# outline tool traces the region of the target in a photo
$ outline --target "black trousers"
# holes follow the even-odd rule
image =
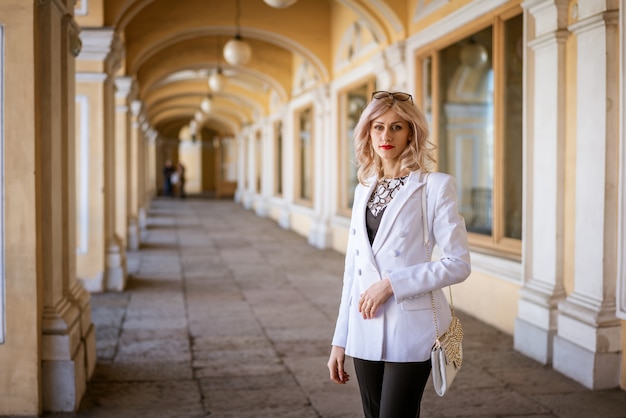
[[[377,361],[368,361],[355,358],[354,364],[360,391],[364,412],[366,418],[418,418],[420,413],[420,405],[425,386],[429,377],[431,369],[431,364],[430,360],[424,362],[396,363]]]

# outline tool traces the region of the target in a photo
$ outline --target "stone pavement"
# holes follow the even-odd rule
[[[126,292],[92,295],[92,318],[97,330],[97,366],[78,414],[48,414],[44,417],[182,417],[294,417],[362,417],[355,374],[348,385],[339,386],[329,381],[326,363],[340,296],[343,256],[335,251],[313,249],[300,235],[281,229],[274,221],[260,218],[234,202],[218,200],[157,200],[153,202],[141,250],[127,255],[130,277]],[[422,417],[585,417],[626,417],[626,392],[618,390],[592,391],[512,350],[512,338],[460,312],[465,331],[463,368],[449,394],[439,399],[429,383],[422,404]]]

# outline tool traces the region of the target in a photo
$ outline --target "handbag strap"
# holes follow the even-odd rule
[[[429,234],[428,223],[427,208],[426,195],[427,197],[426,188],[427,184],[425,184],[422,190],[422,206],[423,228],[423,235],[424,245],[426,249],[427,259],[429,262],[431,258],[431,244]],[[436,336],[437,341],[439,339],[438,320],[437,322],[436,310],[433,292],[431,290],[431,303],[435,328]],[[452,316],[455,316],[454,308],[453,303],[451,286],[449,286],[450,302],[450,307]],[[427,183],[429,173],[425,174],[424,182]]]

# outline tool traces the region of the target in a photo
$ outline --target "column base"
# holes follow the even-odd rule
[[[83,362],[85,355],[83,346],[79,345],[78,349],[71,360],[42,361],[42,388],[43,410],[46,412],[73,412],[77,411],[86,390],[86,381],[85,370]]]
[[[291,219],[290,214],[290,212],[288,208],[281,208],[280,211],[278,222],[279,226],[284,229],[288,230],[289,229],[291,224],[290,219]]]
[[[268,204],[266,200],[262,197],[258,197],[255,201],[254,206],[256,215],[263,218],[268,216],[269,212]]]
[[[615,388],[619,386],[621,358],[621,345],[620,341],[621,325],[620,320],[615,317],[615,306],[611,304],[601,305],[574,292],[564,301],[559,304],[558,332],[554,340],[553,365],[554,369],[582,384],[586,387],[594,390]]]
[[[515,320],[514,341],[514,349],[524,355],[542,364],[547,365],[552,362],[553,341],[556,331],[543,329],[519,318]]]
[[[105,291],[104,276],[104,272],[102,271],[92,278],[80,278],[78,279],[81,284],[86,291],[90,293],[100,293]]]
[[[316,248],[323,249],[327,248],[331,241],[331,237],[329,229],[326,223],[319,221],[313,223],[313,225],[308,237],[308,243]]]
[[[42,396],[43,410],[47,412],[72,412],[76,411],[86,390],[87,374],[85,360],[85,347],[82,343],[81,332],[81,319],[79,309],[68,299],[63,299],[54,309],[47,308],[43,315],[42,338]]]
[[[117,291],[121,291],[125,290],[127,277],[126,272],[125,254],[119,242],[119,240],[116,236],[107,248],[106,256],[105,281],[107,290]]]
[[[140,236],[139,225],[138,220],[134,217],[129,217],[128,220],[127,230],[128,230],[127,244],[130,251],[135,251],[139,250],[140,244]]]
[[[580,383],[589,389],[595,390],[608,389],[619,387],[621,354],[619,353],[604,353],[592,352],[569,341],[557,335],[554,340],[554,347],[553,368],[563,374]]]
[[[76,282],[70,291],[72,303],[78,308],[80,317],[79,317],[81,340],[84,347],[85,355],[86,379],[90,380],[94,373],[97,357],[96,351],[95,328],[91,320],[91,316],[90,295],[79,282]]]
[[[145,208],[139,208],[138,213],[138,222],[140,230],[144,230],[147,229],[147,216]]]
[[[242,195],[242,204],[244,208],[248,210],[252,209],[253,205],[253,200],[250,193],[246,192]]]

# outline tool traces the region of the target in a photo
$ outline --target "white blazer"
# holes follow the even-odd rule
[[[451,314],[442,288],[464,281],[470,274],[470,259],[465,222],[458,212],[455,178],[443,173],[431,173],[424,184],[422,172],[417,171],[412,173],[386,208],[372,246],[368,239],[365,216],[368,201],[377,183],[376,176],[368,180],[369,186],[357,185],[355,195],[347,247],[341,301],[332,344],[345,348],[346,355],[364,360],[396,362],[417,362],[429,360],[435,334],[430,292],[434,293],[440,335],[450,326]],[[359,296],[374,283],[384,277],[389,277],[394,294],[376,313],[374,318],[365,320],[358,311]],[[428,261],[424,244],[421,199],[424,188],[427,196],[427,211],[431,248],[437,245],[441,253],[439,260]]]

